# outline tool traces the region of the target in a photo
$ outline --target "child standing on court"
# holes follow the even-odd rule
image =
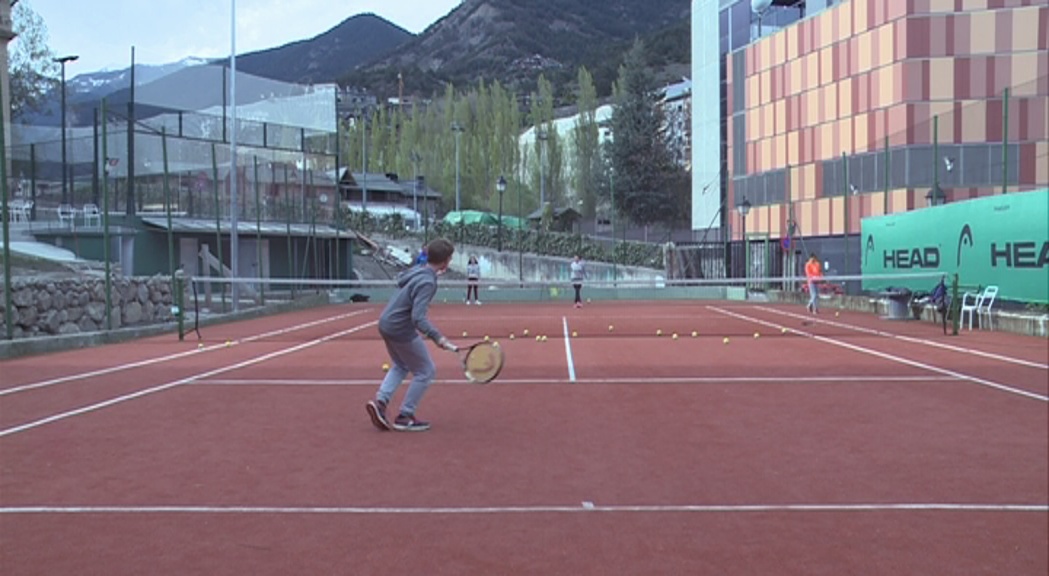
[[[581,294],[582,283],[586,276],[586,272],[585,267],[578,253],[574,258],[570,265],[570,275],[575,294],[574,299],[574,305],[577,309],[582,307]]]
[[[429,305],[436,292],[438,276],[446,270],[454,251],[454,246],[448,239],[438,238],[426,245],[427,262],[404,271],[397,278],[398,289],[387,304],[379,320],[378,328],[390,356],[392,365],[377,392],[375,399],[367,403],[366,409],[374,425],[381,430],[422,431],[428,430],[431,424],[417,419],[415,415],[419,403],[435,377],[436,371],[422,334],[444,349],[454,351],[457,347],[445,337],[428,321],[427,314]],[[413,377],[401,405],[399,413],[392,423],[388,420],[386,410],[394,394],[410,371]]]
[[[821,264],[814,253],[810,253],[810,257],[805,266],[805,270],[810,298],[807,307],[808,311],[813,314],[818,314],[818,283],[823,277]]]
[[[473,303],[477,305],[481,305],[478,295],[478,285],[480,273],[480,267],[476,256],[471,256],[468,263],[466,272],[467,276],[467,281],[466,304],[470,306],[471,300],[471,291],[473,296]]]

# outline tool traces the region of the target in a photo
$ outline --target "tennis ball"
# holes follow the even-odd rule
[[[541,338],[543,342],[547,341],[547,336],[545,335],[544,334]]]
[[[678,334],[677,333],[673,333],[672,335],[672,339],[675,340],[679,339],[678,338]]]
[[[730,338],[726,337],[722,339],[724,344],[728,344],[730,340],[728,339]]]
[[[523,331],[523,335],[526,336],[530,335],[529,334],[529,330],[528,329],[524,329]]]
[[[464,337],[464,338],[468,336],[468,332],[467,331],[463,331],[462,333],[462,337]]]
[[[512,340],[516,339],[515,338],[514,332],[509,334],[509,339]]]
[[[613,325],[609,325],[608,327],[608,331],[611,332],[614,330],[614,326]]]
[[[760,337],[760,333],[756,332],[755,332],[753,336],[756,340],[757,339]]]
[[[383,363],[381,368],[383,372],[388,372],[390,368],[390,365],[387,363]]]
[[[656,334],[657,336],[661,336],[663,333],[661,329],[657,329]]]
[[[840,316],[840,312],[837,312],[836,310],[835,314],[835,318],[836,317]]]
[[[536,337],[535,335],[535,340],[538,342],[542,341],[541,340],[541,336],[537,335]]]
[[[698,336],[698,332],[696,331],[692,331],[691,334],[692,337],[694,338]]]
[[[202,343],[198,343],[198,347],[197,345],[198,350],[204,348],[204,345]]]
[[[484,339],[485,342],[488,342],[490,339],[489,335],[485,335],[483,339]]]
[[[781,333],[787,333],[787,328],[781,328]]]
[[[232,345],[232,342],[229,340],[228,339],[225,343],[226,346],[228,347]]]
[[[578,336],[578,333],[575,331],[573,331],[571,335],[574,338]]]

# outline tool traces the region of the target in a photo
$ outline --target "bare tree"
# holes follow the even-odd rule
[[[29,111],[39,109],[47,94],[58,86],[59,65],[53,61],[54,53],[48,45],[49,36],[46,25],[41,17],[25,2],[12,2],[12,16],[15,38],[10,44],[9,64],[11,113],[14,119]]]

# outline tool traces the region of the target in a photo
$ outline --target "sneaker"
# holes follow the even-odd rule
[[[430,423],[428,422],[417,420],[412,414],[400,413],[393,423],[394,429],[401,431],[427,431],[430,427]]]
[[[477,300],[475,300],[474,303],[475,305],[479,306],[481,305],[481,301]]]
[[[471,305],[471,303],[468,299],[466,302],[466,305]]]
[[[378,429],[384,431],[391,430],[391,426],[386,417],[386,410],[387,404],[380,400],[371,400],[366,405],[366,409],[374,426]]]
[[[582,308],[582,303],[580,302],[576,302],[574,305],[575,308]]]

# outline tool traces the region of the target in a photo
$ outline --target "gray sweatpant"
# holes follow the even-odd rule
[[[436,375],[436,369],[422,336],[417,336],[409,342],[403,342],[384,340],[393,364],[385,377],[375,397],[387,405],[409,372],[414,374],[400,409],[400,413],[414,414],[418,404]]]

